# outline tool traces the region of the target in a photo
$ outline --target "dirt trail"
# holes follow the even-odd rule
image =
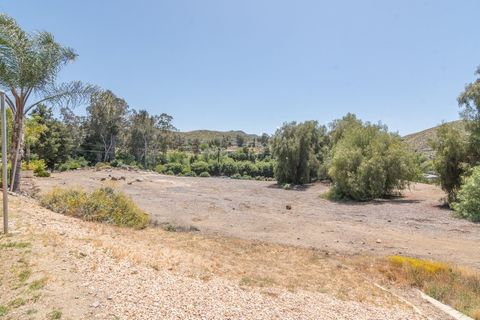
[[[416,183],[402,198],[361,203],[336,203],[320,198],[320,194],[328,190],[328,186],[319,183],[307,186],[304,190],[283,190],[271,182],[247,181],[218,178],[173,177],[146,172],[130,172],[125,170],[95,171],[90,169],[54,174],[49,178],[38,178],[35,182],[44,193],[55,186],[79,186],[87,189],[113,183],[132,197],[134,201],[160,223],[168,223],[186,228],[194,227],[204,233],[215,234],[293,245],[318,248],[346,254],[376,254],[380,255],[401,254],[452,262],[480,269],[480,225],[453,217],[451,211],[443,209],[439,206],[443,193],[437,186]],[[110,176],[116,178],[125,177],[125,180],[112,182]],[[289,204],[292,210],[286,209]]]

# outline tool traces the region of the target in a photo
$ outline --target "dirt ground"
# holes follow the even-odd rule
[[[36,178],[34,182],[42,194],[54,187],[79,187],[90,189],[106,184],[113,184],[125,192],[158,223],[167,223],[177,228],[196,230],[204,234],[218,235],[326,250],[334,254],[373,254],[381,256],[399,254],[444,261],[480,269],[480,225],[453,217],[452,212],[440,207],[440,199],[445,196],[437,186],[416,183],[399,198],[361,203],[333,202],[320,198],[321,194],[328,190],[328,186],[321,183],[310,185],[301,190],[284,190],[271,182],[248,181],[223,178],[200,178],[167,176],[149,172],[137,172],[117,169],[98,171],[89,169],[54,174],[49,178]]]
[[[352,319],[445,320],[450,318],[421,299],[418,293],[408,287],[400,287],[367,271],[363,263],[358,264],[351,258],[328,254],[321,250],[210,235],[194,232],[170,232],[153,226],[142,231],[89,222],[55,213],[40,207],[34,199],[11,195],[10,204],[11,214],[10,235],[0,235],[0,319],[16,320],[29,319],[140,319],[318,319],[327,320]],[[376,263],[372,257],[364,257],[372,266]],[[378,282],[389,291],[382,290],[373,283]]]

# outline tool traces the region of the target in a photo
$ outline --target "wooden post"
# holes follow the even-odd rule
[[[8,193],[7,176],[8,178],[7,169],[7,121],[6,116],[5,97],[5,93],[0,91],[0,101],[1,123],[2,159],[2,180],[3,202],[3,226],[4,234],[8,234]]]

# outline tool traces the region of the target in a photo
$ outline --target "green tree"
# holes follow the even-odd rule
[[[328,172],[333,182],[332,196],[336,198],[346,198],[363,201],[390,195],[396,190],[402,189],[417,176],[419,171],[414,154],[409,151],[398,135],[389,133],[386,127],[378,125],[365,124],[361,124],[344,128],[341,137],[333,147],[331,161]]]
[[[285,183],[302,184],[310,182],[313,178],[325,178],[325,170],[324,162],[328,147],[328,137],[326,131],[326,127],[320,125],[315,121],[305,121],[307,122],[297,124],[296,122],[286,123],[279,129],[276,132],[272,139],[272,153],[277,162],[275,170],[275,177],[279,183]]]
[[[87,113],[86,130],[87,134],[85,142],[84,149],[89,153],[84,156],[94,162],[102,161],[107,162],[114,159],[117,146],[121,133],[126,127],[126,116],[129,108],[127,103],[122,99],[118,97],[110,91],[108,90],[94,93],[91,97],[90,105],[87,108]],[[92,157],[92,150],[94,153],[95,157]]]
[[[471,175],[465,177],[462,185],[458,193],[457,200],[456,202],[452,203],[452,207],[457,213],[460,217],[468,219],[475,222],[480,222],[480,165],[472,169]]]
[[[474,165],[480,162],[480,78],[477,78],[474,82],[468,84],[458,98],[459,105],[462,109],[461,114],[465,122],[465,128],[469,134],[468,139],[468,160],[470,164]],[[475,72],[476,76],[480,76],[480,66]]]
[[[52,109],[40,104],[32,113],[32,117],[35,118],[38,124],[46,127],[46,129],[41,132],[35,142],[31,147],[32,153],[36,155],[40,159],[44,160],[49,169],[54,169],[57,165],[65,162],[69,157],[72,150],[73,142],[75,138],[65,125],[60,121],[54,118],[53,115]]]
[[[243,146],[245,142],[245,138],[241,135],[237,135],[236,138],[236,143],[238,147],[243,147]]]
[[[439,176],[439,181],[442,188],[447,194],[447,199],[449,203],[453,203],[456,199],[456,195],[461,185],[462,181],[461,176],[466,173],[468,166],[468,137],[462,129],[447,123],[438,128],[436,134],[436,138],[431,141],[432,148],[435,152],[435,156],[433,160],[433,165]]]
[[[56,82],[57,76],[62,67],[76,58],[76,53],[70,48],[62,46],[56,42],[52,34],[47,32],[27,33],[18,25],[14,19],[4,14],[0,14],[0,87],[7,92],[6,101],[13,113],[14,119],[11,142],[11,150],[10,159],[12,163],[12,189],[17,191],[20,181],[21,159],[23,158],[24,130],[24,118],[34,107],[41,103],[56,105],[73,105],[81,102],[88,98],[95,88],[78,82],[73,82],[60,84]]]

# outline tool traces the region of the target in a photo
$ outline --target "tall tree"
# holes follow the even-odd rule
[[[148,115],[150,114],[145,110],[137,111],[133,111],[133,112],[130,118],[130,123],[129,132],[127,140],[128,148],[130,152],[134,155],[136,161],[139,162],[143,161],[145,169],[147,167],[147,163],[149,152],[152,142],[155,138],[155,134],[157,129],[156,124],[157,117]]]
[[[18,190],[20,180],[21,160],[23,156],[24,130],[24,118],[34,107],[41,103],[56,105],[70,105],[82,102],[94,91],[94,87],[77,82],[57,84],[57,75],[66,64],[73,61],[77,56],[73,49],[61,45],[56,42],[52,34],[46,32],[28,33],[21,28],[14,19],[4,14],[0,14],[0,88],[7,92],[6,101],[13,113],[14,121],[11,142],[11,152],[10,156],[13,170],[12,177],[12,190]]]
[[[92,95],[90,104],[87,108],[88,117],[87,115],[86,128],[87,134],[85,142],[85,149],[89,154],[89,159],[95,162],[102,161],[107,162],[114,159],[116,149],[121,132],[126,127],[126,118],[129,108],[127,103],[122,99],[118,97],[110,91],[106,90],[97,92]],[[92,159],[91,155],[91,151],[96,152],[96,156]]]
[[[73,142],[76,138],[71,131],[69,131],[66,125],[53,117],[52,109],[40,104],[39,106],[32,111],[32,118],[34,118],[39,125],[43,125],[46,129],[40,133],[38,137],[31,147],[32,153],[37,155],[39,158],[44,160],[48,168],[53,170],[57,165],[66,161],[70,155],[72,150]]]
[[[465,86],[465,90],[460,95],[458,99],[459,106],[462,108],[461,114],[464,120],[465,120],[466,128],[469,134],[469,148],[468,152],[469,162],[474,165],[480,162],[480,66],[478,67],[475,73],[475,75],[479,76],[475,81]]]

